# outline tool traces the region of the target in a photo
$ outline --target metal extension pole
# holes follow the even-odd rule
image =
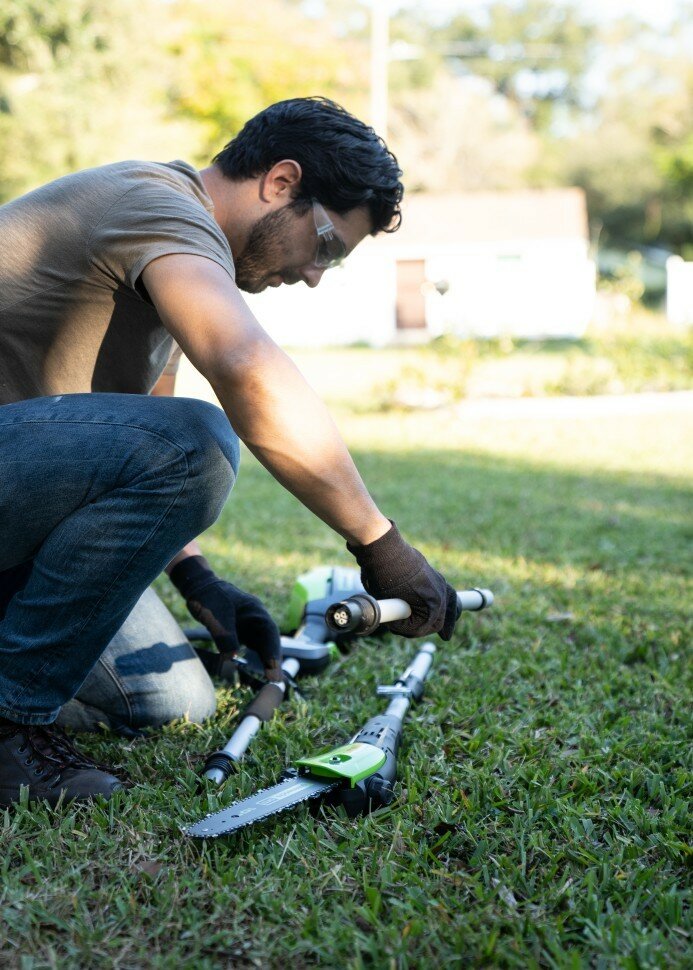
[[[328,606],[325,617],[328,628],[335,633],[361,635],[370,635],[382,624],[408,618],[411,614],[411,607],[402,599],[389,599],[377,600],[366,592],[354,594],[346,599]],[[487,589],[474,588],[457,592],[458,603],[461,610],[475,612],[491,606],[494,601],[493,593]]]
[[[243,758],[252,740],[259,730],[263,722],[268,721],[284,699],[287,687],[285,679],[265,684],[247,708],[245,714],[226,745],[207,759],[203,777],[219,785],[223,784],[232,772],[235,764]],[[297,675],[300,665],[299,659],[287,658],[282,662],[282,671],[292,679]]]
[[[393,686],[379,687],[377,692],[379,696],[394,696],[385,712],[386,716],[396,717],[402,723],[411,704],[413,695],[411,685],[415,682],[419,682],[423,685],[428,675],[436,649],[434,643],[428,642],[423,644],[412,663]]]

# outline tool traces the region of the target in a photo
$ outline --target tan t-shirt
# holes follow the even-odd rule
[[[138,278],[152,259],[170,253],[189,253],[213,259],[234,278],[233,258],[227,241],[213,217],[213,205],[196,170],[184,162],[159,163],[130,161],[94,168],[60,178],[0,208],[0,404],[44,395],[94,391],[149,393],[176,348]]]

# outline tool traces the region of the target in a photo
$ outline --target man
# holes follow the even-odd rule
[[[260,327],[239,294],[300,281],[316,287],[325,271],[346,257],[366,235],[397,228],[402,190],[397,162],[374,132],[331,101],[308,98],[281,102],[258,114],[201,173],[185,163],[124,162],[66,176],[0,208],[0,804],[12,804],[26,785],[32,798],[85,798],[114,792],[120,782],[78,752],[54,722],[92,729],[99,721],[124,731],[186,715],[201,720],[214,710],[212,686],[200,663],[149,585],[165,567],[196,617],[207,625],[221,648],[232,649],[241,641],[259,650],[270,678],[279,676],[280,647],[277,629],[258,600],[215,576],[193,540],[216,520],[236,476],[241,438],[278,481],[344,539],[361,567],[363,583],[375,596],[401,596],[412,605],[412,618],[391,628],[409,636],[439,631],[448,640],[458,613],[454,591],[407,542],[371,499],[327,411],[289,359]],[[224,410],[193,400],[150,395],[176,342],[211,384]]]

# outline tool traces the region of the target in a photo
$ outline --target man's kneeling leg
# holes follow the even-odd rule
[[[127,735],[145,728],[156,728],[181,718],[198,724],[213,715],[216,707],[214,687],[208,674],[174,618],[153,589],[149,588],[144,593],[123,625],[99,659],[76,696],[61,709],[56,723],[75,731],[93,731],[104,725],[114,731]]]
[[[0,516],[3,544],[0,550],[0,570],[32,561],[26,584],[11,597],[0,623],[0,801],[15,801],[21,785],[29,785],[30,797],[86,797],[111,790],[116,779],[91,767],[52,725],[60,708],[75,696],[104,649],[123,625],[142,593],[179,549],[215,521],[236,475],[239,445],[222,411],[200,402],[124,395],[99,394],[37,399],[0,407],[0,462],[8,472],[0,478]]]

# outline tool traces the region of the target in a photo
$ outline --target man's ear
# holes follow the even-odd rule
[[[262,201],[272,203],[287,204],[295,198],[298,192],[302,176],[302,167],[297,161],[289,159],[278,162],[266,173],[260,178],[259,187],[259,194]]]

